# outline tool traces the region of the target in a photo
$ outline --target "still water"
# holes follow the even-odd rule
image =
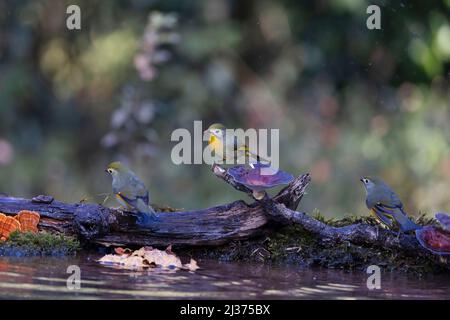
[[[304,269],[293,266],[282,267],[243,263],[228,263],[206,260],[197,261],[201,268],[195,272],[180,270],[171,270],[153,269],[145,271],[129,271],[101,265],[96,262],[100,255],[82,255],[77,257],[63,258],[22,258],[0,257],[0,298],[5,299],[177,299],[391,299],[450,299],[450,275],[429,276],[422,278],[391,273],[381,275],[381,289],[369,291],[366,286],[367,275],[362,272],[348,272],[326,269]],[[67,268],[71,265],[78,265],[81,271],[81,288],[77,290],[68,290],[67,285]]]

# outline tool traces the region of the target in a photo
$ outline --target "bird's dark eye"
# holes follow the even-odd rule
[[[369,181],[368,179],[363,179],[363,181],[366,185]]]

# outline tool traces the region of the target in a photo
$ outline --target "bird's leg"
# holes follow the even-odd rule
[[[103,205],[109,200],[110,196],[110,194],[108,193],[106,194],[101,194],[98,196],[104,196],[104,198],[102,202],[102,206]]]

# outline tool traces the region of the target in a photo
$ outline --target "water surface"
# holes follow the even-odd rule
[[[0,257],[0,298],[5,299],[177,299],[393,299],[450,299],[450,275],[438,275],[421,278],[414,276],[394,273],[382,274],[380,290],[368,290],[366,286],[367,275],[362,272],[347,272],[329,269],[306,269],[293,266],[273,266],[244,263],[227,263],[208,260],[199,261],[200,269],[195,272],[180,270],[171,270],[153,269],[146,271],[130,271],[100,265],[96,261],[100,256],[95,254],[66,258],[24,258]],[[79,265],[81,272],[81,290],[71,290],[67,289],[67,268],[71,265]]]

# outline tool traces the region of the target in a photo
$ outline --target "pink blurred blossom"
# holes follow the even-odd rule
[[[14,155],[14,151],[12,146],[9,142],[5,140],[0,138],[0,165],[6,165],[10,163],[13,159]]]

